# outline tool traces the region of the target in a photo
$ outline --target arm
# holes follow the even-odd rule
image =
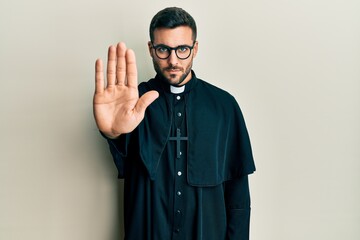
[[[103,137],[107,140],[109,148],[110,151],[114,162],[118,171],[118,178],[124,178],[125,168],[125,160],[127,156],[128,147],[129,139],[129,134],[123,134],[119,136],[119,137],[115,139],[111,139],[106,136],[102,133],[100,132]]]
[[[246,175],[238,179],[234,179],[226,182],[225,185],[225,197],[227,212],[227,240],[249,240],[250,214],[250,196],[248,180],[248,176]]]
[[[137,86],[137,71],[135,55],[133,51],[126,48],[125,43],[120,43],[115,46],[110,46],[108,52],[107,75],[107,84],[105,88],[104,79],[104,72],[102,60],[98,59],[96,62],[96,72],[95,77],[96,81],[95,92],[93,100],[93,110],[96,123],[100,131],[109,138],[114,139],[118,137],[122,134],[131,132],[137,127],[144,117],[145,110],[158,96],[157,91],[150,91],[139,97]]]

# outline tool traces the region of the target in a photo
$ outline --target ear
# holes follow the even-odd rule
[[[153,58],[152,44],[151,41],[148,41],[148,48],[150,56]]]
[[[198,50],[198,41],[196,41],[194,45],[193,52],[193,57],[195,58],[197,54]]]

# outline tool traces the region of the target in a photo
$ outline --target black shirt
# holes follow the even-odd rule
[[[179,94],[170,94],[169,87],[158,77],[153,80],[164,104],[157,105],[153,103],[153,109],[149,108],[143,122],[134,133],[121,136],[119,140],[109,140],[110,148],[119,171],[119,176],[125,178],[124,196],[125,200],[125,239],[134,240],[142,239],[161,240],[173,239],[190,240],[220,240],[231,239],[244,240],[249,238],[250,200],[247,175],[255,170],[249,142],[238,144],[243,147],[246,154],[241,151],[242,156],[234,156],[234,158],[242,157],[242,161],[224,160],[223,168],[234,166],[234,169],[213,169],[215,165],[222,165],[215,162],[215,158],[201,159],[201,155],[192,154],[196,157],[189,162],[189,156],[194,150],[207,152],[211,152],[215,149],[207,149],[202,146],[194,147],[195,140],[198,136],[195,128],[195,133],[189,132],[188,127],[192,128],[197,127],[200,132],[216,130],[220,128],[208,129],[201,129],[201,123],[196,124],[188,118],[188,114],[197,115],[190,110],[193,103],[190,94],[202,84],[208,84],[196,78],[193,72],[193,77],[185,86],[185,91]],[[164,131],[166,136],[165,146],[146,149],[148,145],[152,145],[163,136],[160,136]],[[181,140],[179,150],[177,140],[170,140],[176,136],[178,129],[187,140]],[[168,116],[163,116],[165,120],[154,121],[154,113],[158,117],[164,109],[168,112]],[[211,122],[209,118],[222,118],[216,115],[222,112],[215,112],[211,115],[203,116],[201,120]],[[207,108],[213,99],[209,102],[207,93],[203,100],[203,108]],[[201,139],[205,142],[222,141],[221,136],[217,139]],[[211,180],[196,179],[197,172],[201,175],[205,176]],[[143,158],[153,158],[159,152],[159,160],[151,161]],[[219,176],[210,176],[208,172],[220,172]],[[246,137],[236,137],[239,141],[243,138],[248,141],[247,132],[243,133]],[[193,182],[189,176],[189,171],[195,176]],[[224,141],[225,149],[231,144]],[[169,121],[169,133],[165,128]],[[225,152],[234,150],[220,150],[216,152]],[[219,92],[211,86],[210,86],[211,91]],[[222,142],[213,147],[222,146]],[[223,126],[224,131],[229,126]],[[152,126],[147,130],[146,125]]]

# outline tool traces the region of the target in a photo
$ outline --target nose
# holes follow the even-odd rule
[[[168,58],[168,63],[172,65],[177,65],[178,63],[178,58],[174,49],[172,51],[171,49],[170,56]]]

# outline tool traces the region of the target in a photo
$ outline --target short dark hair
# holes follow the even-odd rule
[[[189,13],[182,9],[177,7],[168,7],[158,12],[153,18],[150,24],[150,30],[149,28],[150,38],[152,42],[154,39],[154,32],[156,28],[168,28],[172,29],[181,26],[187,26],[191,28],[192,30],[192,37],[195,42],[197,35],[197,30],[195,21],[191,15]]]

